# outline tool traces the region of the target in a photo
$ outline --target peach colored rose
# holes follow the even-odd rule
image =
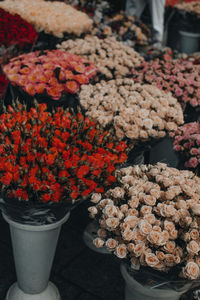
[[[163,230],[161,234],[162,238],[162,240],[161,244],[163,245],[167,244],[166,243],[169,239],[169,232],[165,230]]]
[[[111,228],[111,230],[116,228],[119,224],[119,219],[114,217],[110,217],[112,218],[107,218],[106,221],[106,225],[107,225],[110,230]]]
[[[156,225],[154,227],[153,225],[153,230],[161,233],[162,231],[161,227]]]
[[[160,191],[161,190],[157,189],[154,188],[150,190],[150,194],[157,199],[160,197]]]
[[[114,205],[114,204],[113,200],[112,200],[108,198],[108,199],[99,200],[101,201],[98,203],[101,208],[103,208],[107,205]]]
[[[183,251],[181,247],[178,246],[174,249],[173,254],[175,256],[180,256],[182,259],[183,253]]]
[[[99,202],[101,199],[101,194],[94,193],[91,198],[91,202],[95,203],[95,204]]]
[[[146,205],[153,206],[156,204],[156,198],[150,195],[148,195],[144,197],[144,201]]]
[[[98,212],[97,208],[94,206],[90,207],[89,206],[88,210],[90,214],[91,217],[95,217],[95,216]]]
[[[132,228],[134,228],[137,224],[139,220],[136,216],[127,216],[124,220],[124,222],[130,226]]]
[[[115,253],[118,258],[126,258],[127,254],[127,248],[125,244],[119,244],[115,249]]]
[[[125,241],[129,241],[133,240],[134,235],[132,230],[127,228],[128,229],[126,229],[122,232],[122,236]]]
[[[200,274],[200,270],[198,265],[194,262],[190,261],[192,262],[188,262],[183,270],[184,277],[189,279],[192,280],[199,278]]]
[[[195,204],[191,205],[192,212],[196,215],[198,215],[199,217],[200,213],[200,204]]]
[[[126,216],[138,216],[138,210],[134,208],[131,208],[131,210],[130,208],[126,214]]]
[[[178,231],[175,229],[174,229],[170,231],[169,234],[170,239],[174,240],[177,239],[178,235]]]
[[[160,251],[156,251],[156,255],[160,262],[161,261],[165,259],[165,255],[164,252]]]
[[[152,225],[145,220],[141,220],[138,222],[138,226],[140,231],[143,235],[147,235],[151,232],[152,228]]]
[[[132,195],[131,200],[128,201],[129,206],[132,208],[137,208],[139,204],[139,199],[135,197],[134,198]]]
[[[189,254],[193,255],[197,255],[200,250],[199,244],[194,240],[191,240],[188,244],[186,248]]]
[[[154,214],[148,214],[144,215],[143,219],[145,220],[152,225],[155,223],[156,219]]]
[[[106,246],[108,249],[109,250],[113,250],[117,247],[118,243],[115,239],[111,238],[109,238],[106,242]]]
[[[168,253],[173,253],[174,250],[176,246],[176,243],[173,241],[167,241],[165,245],[164,246],[164,250]]]
[[[151,253],[146,253],[145,256],[145,261],[147,265],[151,267],[155,267],[159,262],[159,260],[155,254]]]
[[[172,254],[165,254],[165,262],[166,266],[171,267],[173,267],[175,264],[174,259],[174,255]]]
[[[116,187],[116,188],[112,190],[112,195],[114,198],[118,198],[123,199],[125,192],[122,188],[118,187]]]
[[[93,244],[98,248],[100,248],[104,246],[104,241],[100,238],[96,238],[93,240]]]
[[[128,205],[126,204],[124,204],[120,206],[120,209],[122,213],[126,213],[128,210]]]
[[[141,215],[145,216],[143,215],[147,214],[151,214],[152,210],[152,206],[144,205],[140,208],[140,211]]]
[[[176,210],[173,205],[170,205],[164,204],[162,207],[160,212],[163,217],[170,217],[174,215],[176,211]]]
[[[146,247],[144,242],[139,242],[141,243],[136,244],[134,248],[134,252],[133,250],[135,256],[137,257],[141,256],[141,255],[144,251]]]
[[[140,233],[139,229],[138,228],[134,228],[133,231],[133,240],[137,243],[143,241],[147,240],[146,239],[146,236]]]
[[[135,244],[133,243],[129,243],[128,245],[127,243],[127,248],[129,252],[133,252],[135,247]]]
[[[148,241],[153,244],[158,245],[158,246],[162,244],[163,238],[161,233],[157,231],[152,230],[147,237]]]
[[[196,229],[192,229],[189,234],[190,234],[191,239],[196,240],[200,239],[199,238],[199,231]]]
[[[102,212],[104,213],[106,217],[116,217],[118,213],[118,210],[116,206],[112,205],[106,205]]]

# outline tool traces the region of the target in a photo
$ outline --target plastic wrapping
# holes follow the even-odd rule
[[[13,86],[10,82],[3,98],[3,102],[6,107],[12,104],[12,102],[18,99],[18,101],[24,104],[26,104],[27,108],[27,110],[31,110],[29,109],[34,106],[34,97],[38,102],[39,103],[46,103],[47,105],[47,111],[52,111],[52,109],[59,107],[67,108],[72,109],[76,112],[77,112],[77,107],[80,106],[80,102],[78,97],[77,94],[63,94],[59,100],[52,100],[47,94],[37,95],[33,97],[29,95],[17,86]]]
[[[180,296],[200,284],[200,280],[190,281],[178,279],[176,270],[181,271],[177,269],[169,272],[170,273],[165,273],[156,271],[150,268],[142,268],[139,270],[135,270],[130,267],[126,264],[122,263],[121,266],[121,272],[124,279],[126,283],[125,294],[125,300],[131,300],[135,299],[140,300],[146,300],[150,299],[155,300],[160,300],[165,299],[176,300],[180,299]]]

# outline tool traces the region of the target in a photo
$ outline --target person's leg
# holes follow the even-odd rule
[[[145,0],[126,0],[126,13],[129,15],[133,16],[137,16],[139,19],[144,9],[146,4],[147,4],[147,1]]]
[[[150,8],[152,19],[152,23],[153,29],[155,33],[154,36],[157,41],[161,42],[163,41],[164,23],[164,14],[165,4],[165,0],[150,0]]]

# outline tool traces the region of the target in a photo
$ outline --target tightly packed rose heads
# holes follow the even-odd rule
[[[80,87],[80,85],[88,83],[90,79],[96,75],[97,69],[94,64],[90,63],[84,58],[79,57],[62,50],[54,50],[48,51],[38,51],[18,56],[10,60],[10,63],[3,67],[3,70],[7,77],[13,85],[17,85],[30,95],[34,96],[38,94],[43,94],[46,92],[52,99],[57,100],[60,98],[62,93],[77,93]]]
[[[114,127],[116,136],[121,140],[127,138],[135,142],[142,141],[146,141],[152,138],[161,138],[165,136],[167,131],[168,132],[176,130],[179,125],[183,124],[183,115],[181,107],[175,98],[153,86],[147,85],[134,84],[133,79],[119,79],[106,82],[102,81],[94,85],[83,85],[79,96],[81,104],[86,111],[86,115],[93,118],[106,128],[110,126]]]
[[[149,28],[138,19],[136,17],[132,16],[128,16],[124,13],[121,12],[113,17],[105,17],[104,15],[104,18],[101,23],[94,24],[94,29],[92,30],[92,34],[94,34],[101,38],[104,37],[114,36],[117,40],[122,42],[132,47],[135,46],[139,45],[140,46],[144,46],[148,44],[148,40],[152,39],[151,38],[151,32]]]
[[[189,0],[191,1],[186,1],[186,3],[182,2],[182,3],[175,4],[177,5],[174,6],[180,10],[183,10],[187,12],[195,14],[199,17],[200,17],[200,4],[199,0],[193,1]],[[187,3],[188,2],[190,3]]]
[[[113,252],[118,258],[128,258],[133,268],[138,269],[142,266],[147,266],[160,271],[167,272],[172,268],[178,265],[180,269],[179,276],[189,279],[200,279],[200,247],[199,226],[200,204],[200,178],[196,176],[191,171],[180,171],[174,168],[170,168],[165,164],[159,163],[156,165],[144,165],[124,168],[116,172],[118,177],[116,187],[107,191],[103,199],[99,193],[93,193],[91,200],[95,205],[89,208],[90,215],[98,220],[100,225],[98,232],[98,237],[94,240],[94,244],[98,247],[106,246],[108,250]]]
[[[193,123],[188,123],[182,126],[178,127],[178,129],[174,132],[170,134],[174,141],[173,143],[174,145],[174,150],[180,152],[181,155],[184,161],[184,164],[186,168],[192,168],[194,169],[198,167],[200,163],[200,123],[198,122],[191,122]]]
[[[159,88],[172,93],[173,96],[177,98],[180,102],[185,103],[190,103],[194,107],[200,105],[200,65],[195,65],[192,61],[182,60],[170,61],[168,62],[158,59],[153,61],[148,62],[144,62],[140,67],[133,69],[133,78],[135,82],[142,83],[147,83],[155,85]]]
[[[77,199],[81,199],[88,196],[92,192],[103,192],[105,187],[111,185],[115,180],[114,172],[116,164],[123,163],[127,158],[126,153],[127,145],[123,142],[119,142],[113,139],[111,132],[101,130],[101,128],[92,121],[80,113],[74,115],[65,110],[58,108],[54,115],[46,111],[46,104],[36,104],[36,108],[31,108],[29,112],[20,104],[16,102],[15,106],[10,106],[0,117],[0,187],[1,197],[16,198],[22,201],[55,202],[73,202]]]
[[[54,2],[39,0],[32,1],[26,0],[14,1],[16,0],[6,0],[0,2],[0,7],[12,14],[17,14],[21,16],[25,20],[29,23],[32,24],[37,32],[44,31],[57,37],[63,37],[64,33],[74,34],[80,36],[83,32],[87,32],[92,26],[92,21],[85,13],[78,11],[74,8],[61,2],[56,1]]]
[[[93,36],[89,36],[84,39],[68,40],[63,42],[59,45],[57,45],[57,48],[64,49],[74,54],[79,55],[86,58],[90,61],[94,63],[98,68],[99,73],[108,79],[117,78],[131,74],[131,69],[136,66],[140,65],[144,59],[135,51],[131,47],[126,46],[119,42],[114,38],[99,39],[98,37]]]
[[[18,15],[12,15],[4,10],[0,8],[0,46],[4,45],[6,47],[10,46],[14,44],[20,46],[18,47],[22,47],[26,44],[32,44],[36,41],[37,37],[37,34],[32,26],[24,20]]]

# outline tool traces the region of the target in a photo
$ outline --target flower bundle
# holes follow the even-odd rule
[[[184,60],[180,59],[181,60],[171,61],[167,62],[156,58],[156,60],[148,62],[144,62],[140,67],[133,69],[133,78],[135,82],[142,83],[146,83],[155,85],[159,88],[169,92],[172,92],[173,96],[177,98],[180,102],[186,103],[190,103],[194,108],[200,104],[200,81],[199,83],[200,75],[200,66],[195,64],[191,61]]]
[[[188,1],[176,4],[175,5],[175,6],[177,9],[187,11],[185,12],[196,14],[196,15],[199,19],[200,15],[200,4],[199,0],[194,1],[194,0],[190,1]],[[187,3],[188,2],[190,3]]]
[[[16,0],[5,0],[0,2],[0,7],[12,14],[17,14],[29,23],[32,24],[37,32],[44,31],[57,37],[63,37],[64,33],[74,34],[80,36],[83,32],[87,32],[92,26],[92,21],[85,13],[78,11],[74,8],[61,2],[53,2],[41,0],[32,1],[26,0],[14,1]]]
[[[94,34],[101,38],[103,38],[111,36],[115,37],[117,40],[122,42],[127,45],[132,47],[137,46],[145,46],[149,43],[148,42],[152,38],[150,29],[144,24],[139,20],[135,17],[131,16],[127,16],[125,13],[121,12],[120,13],[111,18],[109,17],[104,17],[103,21],[100,23],[94,24],[94,28],[92,32]]]
[[[0,157],[1,161],[0,170],[0,189],[2,198],[16,198],[20,201],[31,201],[40,203],[53,202],[73,203],[76,199],[80,199],[86,197],[92,192],[103,192],[105,187],[116,181],[113,173],[116,164],[123,163],[127,157],[125,153],[127,146],[124,142],[119,142],[113,139],[111,132],[101,130],[100,126],[84,116],[80,113],[76,114],[72,114],[65,110],[58,108],[53,114],[46,111],[46,104],[43,103],[32,107],[28,113],[26,107],[18,103],[8,107],[0,117]]]
[[[30,95],[33,96],[43,94],[46,92],[53,100],[57,100],[61,97],[62,93],[77,93],[81,84],[87,84],[91,78],[96,75],[97,70],[94,64],[90,63],[84,58],[79,57],[62,50],[55,50],[51,51],[47,50],[48,51],[37,51],[21,55],[10,60],[10,63],[3,67],[3,70],[9,80],[13,85],[17,85]]]
[[[200,143],[200,123],[198,122],[191,122],[179,127],[176,131],[170,134],[174,141],[174,150],[180,152],[184,160],[184,164],[186,168],[191,168],[195,169],[200,163],[200,147],[199,149]]]
[[[181,107],[175,98],[153,86],[147,85],[134,84],[133,79],[118,79],[106,82],[102,81],[94,85],[83,85],[79,95],[81,104],[86,111],[86,115],[95,119],[104,127],[114,126],[116,136],[121,140],[122,139],[127,138],[135,142],[142,141],[146,141],[152,138],[161,138],[165,136],[167,131],[175,131],[179,125],[183,124],[183,115]]]
[[[131,74],[131,70],[134,66],[138,66],[142,63],[144,59],[136,52],[130,47],[126,46],[119,42],[114,38],[99,39],[98,37],[93,36],[89,36],[84,39],[68,40],[63,42],[59,45],[57,45],[57,48],[64,49],[74,54],[82,56],[94,63],[98,68],[100,75],[105,77],[106,79],[110,79],[118,77],[126,76]]]
[[[96,217],[99,221],[98,237],[94,240],[94,244],[98,247],[106,246],[108,250],[112,251],[118,258],[127,258],[134,269],[138,269],[142,266],[147,266],[160,271],[167,272],[172,268],[178,266],[179,276],[189,279],[200,279],[200,238],[199,234],[200,196],[200,178],[196,176],[191,171],[180,171],[174,168],[170,168],[165,164],[159,163],[153,166],[151,165],[131,166],[117,171],[118,176],[117,185],[114,189],[108,190],[103,198],[97,193],[93,194],[91,200],[96,205],[89,208],[91,217]]]
[[[36,41],[37,37],[37,34],[32,26],[24,20],[18,15],[12,15],[4,10],[0,8],[0,46],[4,45],[4,46],[8,47],[14,44],[22,48],[25,44],[32,44]]]

